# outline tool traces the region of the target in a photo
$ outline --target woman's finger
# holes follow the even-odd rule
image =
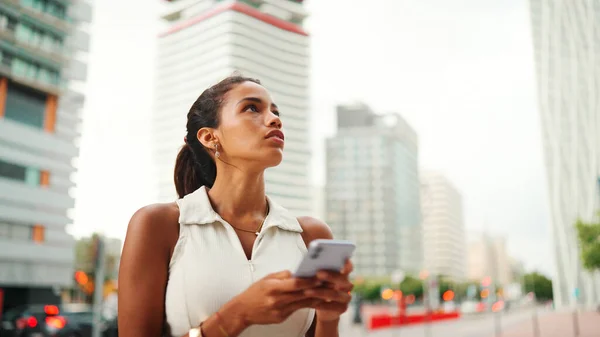
[[[319,271],[316,276],[317,279],[326,282],[328,282],[336,284],[336,286],[344,285],[350,282],[348,278],[348,275],[337,272],[322,270],[324,271]]]
[[[305,295],[310,297],[317,298],[321,299],[326,302],[332,302],[347,303],[351,301],[351,296],[348,292],[325,288],[317,288],[313,289],[308,289],[304,291]]]
[[[329,302],[321,301],[316,304],[315,309],[322,310],[331,311],[341,313],[339,314],[344,313],[347,309],[349,304],[345,303],[335,302]]]
[[[345,264],[341,271],[341,274],[348,275],[353,271],[353,265],[350,259],[348,259]]]

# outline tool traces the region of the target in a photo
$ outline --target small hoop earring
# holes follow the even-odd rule
[[[218,158],[220,157],[220,153],[218,149],[218,144],[215,144],[215,157]]]

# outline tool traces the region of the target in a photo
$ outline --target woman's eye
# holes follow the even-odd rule
[[[252,104],[251,104],[247,106],[246,106],[244,110],[245,111],[249,111],[247,110],[254,112],[258,112],[259,110],[256,105]]]
[[[279,117],[280,116],[280,112],[278,111],[273,111],[272,113],[277,116]]]

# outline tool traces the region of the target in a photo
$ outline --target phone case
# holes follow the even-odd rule
[[[343,268],[345,261],[351,257],[355,249],[355,245],[348,241],[319,239],[311,242],[308,248],[308,252],[304,257],[293,276],[306,278],[315,276],[318,271],[323,270],[339,271]]]

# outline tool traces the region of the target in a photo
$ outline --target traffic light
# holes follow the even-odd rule
[[[89,295],[93,294],[94,288],[94,284],[93,280],[90,280],[90,277],[83,271],[79,270],[75,272],[74,278],[79,288]]]

